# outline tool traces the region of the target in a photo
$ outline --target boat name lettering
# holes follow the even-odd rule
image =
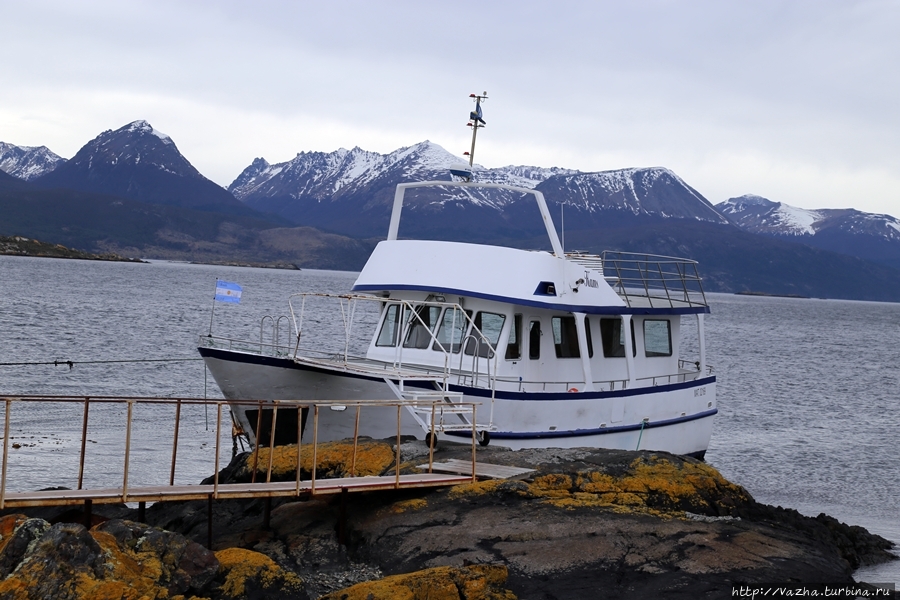
[[[599,288],[599,284],[597,280],[590,278],[589,271],[585,271],[584,282],[589,287],[595,288]]]
[[[707,392],[706,387],[699,387],[694,390],[694,396],[696,397],[705,396]]]

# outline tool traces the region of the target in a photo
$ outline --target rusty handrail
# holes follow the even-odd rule
[[[349,476],[356,477],[360,414],[363,407],[396,408],[398,429],[394,476],[384,477],[396,488],[406,485],[435,485],[415,481],[409,476],[400,476],[401,459],[400,448],[403,407],[413,404],[432,404],[432,424],[436,405],[441,401],[377,400],[368,401],[348,400],[315,402],[286,400],[268,401],[255,400],[235,401],[192,398],[158,398],[154,397],[22,395],[4,397],[3,454],[0,472],[0,510],[6,506],[8,493],[16,494],[15,505],[32,505],[71,504],[94,499],[108,503],[112,497],[123,503],[155,494],[164,499],[189,496],[191,486],[175,486],[175,480],[180,426],[183,419],[181,408],[186,405],[216,405],[214,470],[211,498],[218,499],[223,489],[219,476],[221,464],[222,410],[230,405],[272,406],[273,410],[268,448],[269,454],[265,484],[259,483],[250,494],[257,496],[284,495],[284,490],[272,481],[275,431],[278,407],[289,406],[298,410],[298,433],[296,482],[291,486],[296,496],[302,493],[316,494],[319,438],[319,409],[323,407],[340,406],[356,408],[352,459]],[[57,495],[34,492],[34,497],[27,496],[32,492],[8,492],[9,469],[18,469],[18,461],[10,462],[10,430],[14,404],[56,403],[81,405],[81,444],[72,450],[78,453],[78,495],[62,490]],[[102,489],[85,484],[86,444],[90,418],[95,411],[90,411],[91,404],[126,404],[127,410],[125,417],[125,444],[120,487]],[[139,449],[146,446],[142,438],[134,438],[135,407],[150,405],[162,406],[175,404],[174,428],[158,427],[153,430],[162,433],[172,431],[173,440],[167,483],[133,485],[130,470]],[[307,419],[306,425],[312,425],[312,455],[311,478],[307,486],[302,486],[302,438],[304,421],[302,409],[311,409],[312,420]],[[433,462],[433,448],[429,448],[429,475]],[[475,462],[475,448],[473,444],[473,467]],[[114,472],[103,475],[116,478]],[[203,486],[197,485],[197,494]]]

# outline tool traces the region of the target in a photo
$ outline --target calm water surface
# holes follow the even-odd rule
[[[900,377],[900,304],[730,296],[711,294],[712,314],[707,316],[708,358],[718,377],[719,412],[706,460],[762,502],[794,508],[809,516],[825,512],[845,522],[860,525],[900,544],[900,504],[898,500],[900,416],[896,408]],[[287,296],[300,291],[346,292],[355,280],[355,273],[234,268],[158,262],[149,264],[109,263],[0,256],[0,363],[74,361],[75,367],[46,365],[0,366],[0,392],[11,394],[178,396],[222,398],[197,357],[196,339],[209,331],[216,278],[238,282],[244,288],[241,305],[216,304],[212,326],[215,332],[258,341],[260,317],[288,314]],[[74,486],[77,477],[81,406],[58,406],[40,411],[16,405],[10,419],[10,440],[22,446],[10,453],[10,486],[14,489],[35,489],[52,485]],[[172,439],[173,407],[141,407],[136,411],[130,484],[167,482]],[[124,449],[124,407],[92,407],[85,480],[96,485],[119,485]],[[215,412],[195,406],[183,408],[176,482],[194,483],[214,472]],[[900,582],[899,562],[857,573],[871,581]],[[222,427],[226,461],[230,456],[230,427]],[[176,362],[101,362],[183,359]]]

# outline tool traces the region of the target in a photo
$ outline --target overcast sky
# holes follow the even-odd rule
[[[192,1],[0,0],[0,141],[26,146],[45,145],[66,159],[99,133],[142,118],[171,137],[188,160],[205,175],[225,187],[257,156],[281,163],[299,152],[358,147],[384,153],[428,139],[459,155],[469,147],[469,93],[489,92],[475,161],[489,168],[517,164],[596,171],[630,167],[667,166],[714,203],[749,192],[803,208],[855,208],[900,216],[900,1],[761,0],[495,1]]]

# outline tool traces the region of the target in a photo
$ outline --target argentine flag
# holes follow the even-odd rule
[[[238,303],[240,302],[242,287],[235,283],[221,280],[217,280],[216,287],[215,301],[223,302]]]

